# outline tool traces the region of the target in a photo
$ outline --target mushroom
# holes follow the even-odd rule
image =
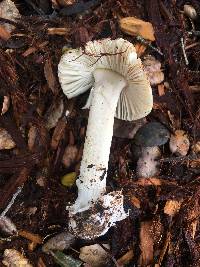
[[[123,39],[110,40],[110,39],[96,41],[87,43],[84,49],[81,48],[68,51],[63,55],[58,66],[58,76],[64,93],[69,99],[82,93],[91,88],[90,93],[86,107],[90,108],[88,123],[79,177],[76,182],[78,189],[78,196],[74,205],[69,208],[70,226],[75,234],[84,238],[93,238],[104,234],[114,223],[127,217],[123,207],[123,194],[119,191],[110,193],[106,195],[106,180],[110,150],[113,132],[114,116],[120,119],[131,121],[145,117],[151,111],[153,102],[151,87],[142,68],[141,60],[137,58],[137,56],[134,46],[129,42]]]
[[[159,165],[157,160],[161,155],[160,151],[159,146],[164,145],[168,140],[170,136],[170,134],[168,130],[165,126],[158,122],[152,122],[144,125],[139,129],[134,137],[131,149],[132,149],[133,155],[137,161],[137,167],[136,171],[138,177],[147,178],[152,177],[159,173]]]

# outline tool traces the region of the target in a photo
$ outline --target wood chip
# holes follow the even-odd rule
[[[16,145],[9,133],[4,129],[2,128],[0,128],[0,150],[9,149],[11,149],[15,147]]]
[[[74,145],[68,145],[65,150],[62,161],[63,165],[67,168],[68,168],[72,165],[76,163],[76,158],[78,154],[78,148]]]
[[[65,35],[69,32],[69,29],[65,28],[48,28],[47,32],[48,32],[49,35],[62,35],[60,36]]]
[[[164,209],[164,213],[172,217],[178,213],[180,209],[181,205],[182,202],[180,201],[172,200],[168,200],[165,205]]]
[[[121,30],[126,33],[135,36],[139,36],[143,37],[143,38],[151,41],[155,41],[154,30],[152,24],[136,18],[134,17],[125,17],[127,18],[122,18],[119,23],[120,25]]]
[[[2,108],[1,115],[5,114],[8,110],[10,106],[10,96],[4,96],[4,99]]]
[[[30,55],[43,48],[50,42],[46,41],[42,43],[37,46],[38,47],[34,46],[29,48],[21,55],[24,57],[26,57]]]
[[[137,43],[133,46],[135,46],[136,52],[138,56],[139,57],[143,55],[147,47],[143,44],[139,43]]]
[[[54,150],[56,150],[60,141],[64,135],[66,127],[67,127],[67,125],[65,121],[61,119],[62,120],[59,120],[54,130],[51,142],[51,148]]]
[[[158,84],[158,92],[159,96],[161,96],[165,95],[165,88],[164,84]]]
[[[157,186],[166,185],[164,184],[169,185],[175,185],[176,183],[177,182],[166,181],[168,180],[161,179],[154,177],[150,177],[152,178],[139,178],[138,181],[134,182],[138,185],[145,186]]]
[[[119,266],[123,266],[127,264],[133,259],[134,255],[133,250],[129,250],[126,254],[124,254],[121,258],[117,260],[117,262]]]
[[[140,243],[141,255],[139,261],[139,262],[141,266],[145,266],[152,263],[153,259],[153,251],[154,253],[153,246],[154,246],[153,233],[151,230],[152,226],[152,222],[151,221],[147,221],[145,222],[141,222],[140,235]]]
[[[42,244],[43,240],[41,236],[37,234],[34,234],[30,232],[23,230],[19,230],[18,234],[23,237],[37,244]]]
[[[173,135],[171,135],[169,144],[170,150],[170,151],[178,156],[186,156],[188,152],[190,146],[190,142],[188,136],[184,130],[176,130]]]
[[[46,266],[42,258],[40,256],[37,264],[37,267],[46,267]]]
[[[12,35],[8,32],[10,31],[7,31],[4,27],[0,25],[0,38],[4,40],[5,41],[7,41],[11,36]]]
[[[58,85],[55,77],[54,74],[52,67],[51,59],[50,58],[46,60],[44,67],[44,74],[47,81],[49,87],[55,96],[56,95],[58,94]]]
[[[134,196],[131,197],[131,202],[136,208],[140,209],[141,206],[139,205],[141,204],[139,199]]]

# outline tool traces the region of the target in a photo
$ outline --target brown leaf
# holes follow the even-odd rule
[[[0,38],[4,40],[5,41],[7,41],[11,36],[11,35],[4,27],[0,25]]]
[[[58,93],[58,85],[56,80],[54,74],[52,67],[51,59],[50,58],[46,60],[44,67],[44,74],[47,81],[49,87],[52,91],[54,95],[57,95]]]
[[[154,30],[152,24],[136,18],[134,17],[125,17],[127,18],[122,18],[119,23],[120,25],[121,30],[128,34],[136,36],[140,36],[144,38],[145,39],[152,41],[155,41]]]

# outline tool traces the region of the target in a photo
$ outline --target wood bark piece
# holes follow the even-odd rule
[[[119,22],[121,30],[126,33],[135,36],[139,36],[143,37],[143,38],[151,41],[155,41],[154,30],[152,24],[148,22],[138,19],[134,17],[125,17],[127,18],[122,18]]]
[[[0,208],[1,209],[5,208],[5,207],[12,196],[15,192],[17,188],[25,183],[28,178],[28,176],[31,170],[28,168],[25,167],[21,169],[21,171],[16,174],[14,174],[6,184],[1,191]]]

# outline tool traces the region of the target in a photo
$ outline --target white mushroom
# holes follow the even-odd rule
[[[114,116],[120,119],[132,121],[144,117],[152,110],[152,93],[150,85],[143,70],[140,59],[138,59],[134,46],[128,41],[121,39],[113,40],[105,39],[100,41],[88,42],[84,49],[71,50],[65,53],[62,57],[58,67],[58,75],[64,93],[70,98],[74,97],[92,88],[87,105],[90,109],[86,136],[80,170],[80,174],[77,180],[78,193],[78,197],[75,203],[70,209],[71,227],[76,234],[86,238],[92,238],[104,234],[115,222],[123,219],[127,216],[123,208],[123,195],[119,192],[115,192],[105,195],[106,189],[106,180],[110,149],[113,132]],[[84,211],[87,211],[86,216],[82,216]],[[101,210],[98,209],[99,205],[101,206]]]

